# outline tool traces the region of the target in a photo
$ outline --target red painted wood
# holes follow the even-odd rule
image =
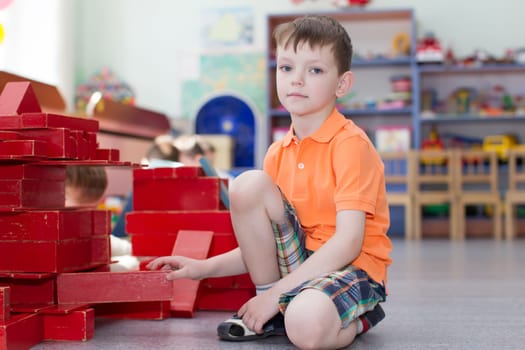
[[[0,213],[0,241],[5,240],[55,241],[73,238],[88,238],[95,235],[104,235],[109,233],[108,229],[109,225],[104,222],[95,224],[94,220],[96,215],[98,220],[107,220],[105,211],[96,211],[89,209],[79,209],[75,210],[36,210],[16,212],[8,212]],[[102,212],[104,216],[97,212]],[[94,230],[96,226],[97,231]]]
[[[154,211],[144,212],[136,211],[128,213],[126,217],[126,232],[133,234],[154,234],[175,233],[181,230],[195,230],[212,231],[216,233],[230,233],[233,235],[233,228],[231,223],[230,212],[225,210],[201,210],[197,211]]]
[[[158,178],[146,180],[135,179],[133,193],[133,207],[135,211],[148,210],[218,210],[222,208],[220,198],[220,178],[215,178],[201,177],[199,178]],[[158,193],[162,193],[161,197]]]
[[[162,301],[134,302],[112,303],[95,304],[94,306],[96,317],[110,318],[127,319],[162,320],[171,317],[170,306],[170,301],[166,300]]]
[[[130,235],[132,244],[132,254],[136,256],[155,256],[170,255],[171,251],[170,247],[174,245],[177,237],[177,233],[150,233],[148,234],[134,234]],[[237,247],[238,245],[233,233],[214,233],[214,238],[211,245],[209,256],[213,256],[221,254]]]
[[[180,230],[178,236],[172,251],[172,255],[178,255],[198,259],[205,259],[208,255],[213,237],[213,232],[209,231],[198,231]],[[193,317],[200,281],[196,280],[181,279],[174,282],[173,297],[171,301],[171,308],[173,316],[186,317]]]
[[[166,280],[166,271],[130,271],[128,272],[94,272],[62,273],[57,276],[57,301],[59,304],[76,303],[99,303],[130,302],[151,301],[170,300],[173,294],[173,283]]]
[[[92,338],[94,334],[95,322],[95,313],[93,308],[88,308],[81,310],[75,310],[68,313],[60,314],[42,314],[44,330],[43,340],[66,341],[86,341]]]
[[[66,170],[65,166],[50,166],[30,164],[8,164],[0,164],[0,173],[2,179],[12,179],[17,180],[28,179],[51,180],[66,180]]]
[[[7,82],[0,96],[0,115],[16,115],[24,113],[28,113],[41,112],[41,108],[30,82]]]
[[[0,322],[0,350],[26,350],[39,343],[43,340],[44,335],[43,326],[41,315],[34,313],[29,314],[22,314],[14,315],[6,322]]]
[[[195,178],[200,177],[205,175],[201,167],[182,166],[175,168],[164,168],[142,169],[135,169],[133,172],[133,180],[148,180],[160,178]]]
[[[82,239],[71,239],[59,241],[0,241],[0,268],[0,272],[56,272],[54,273],[77,271],[95,267],[102,264],[109,264],[110,260],[108,255],[105,259],[98,254],[95,260],[92,256],[93,245],[95,238],[86,238]],[[97,246],[97,254],[104,249],[98,249],[105,244],[109,246],[109,237],[97,238],[100,241],[106,240],[106,243],[102,242],[95,243]]]
[[[98,120],[47,113],[24,113],[26,114],[8,116],[3,114],[0,119],[0,129],[7,130],[39,129],[54,128],[65,128],[93,133],[97,133],[99,130]]]
[[[4,322],[10,319],[10,287],[8,286],[0,285],[0,322]]]
[[[43,275],[40,277],[37,275],[23,274],[19,274],[14,277],[0,277],[0,285],[10,286],[11,290],[11,295],[10,302],[13,307],[24,305],[33,305],[37,304],[42,305],[51,305],[55,303],[55,279],[54,275]]]

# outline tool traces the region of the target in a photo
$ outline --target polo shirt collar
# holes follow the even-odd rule
[[[330,141],[334,136],[348,121],[335,107],[331,113],[325,121],[318,130],[311,135],[309,137],[318,142],[322,143]],[[294,136],[293,131],[293,124],[283,139],[283,147],[289,146],[292,141]]]

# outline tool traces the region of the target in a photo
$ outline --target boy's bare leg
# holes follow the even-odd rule
[[[306,289],[300,293],[291,301],[286,310],[285,317],[285,325],[288,337],[292,343],[301,349],[337,349],[345,347],[352,343],[357,333],[357,326],[355,321],[350,324],[347,328],[341,330],[341,321],[335,305],[328,295],[316,289]]]
[[[280,222],[285,221],[284,210],[281,194],[278,188],[267,174],[259,170],[250,170],[241,174],[231,183],[229,192],[230,200],[230,212],[237,241],[241,249],[244,262],[255,285],[263,285],[275,282],[280,278],[277,261],[275,240],[270,220]]]

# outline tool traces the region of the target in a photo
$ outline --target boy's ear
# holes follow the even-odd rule
[[[339,98],[345,95],[349,92],[353,82],[354,77],[352,72],[350,71],[345,71],[347,72],[343,73],[339,79],[339,82],[336,91],[336,97]]]

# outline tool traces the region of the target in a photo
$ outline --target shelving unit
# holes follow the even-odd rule
[[[412,9],[397,9],[395,10],[351,10],[332,12],[316,13],[330,16],[339,21],[349,32],[354,48],[354,55],[351,69],[355,76],[354,82],[349,99],[342,99],[339,110],[345,115],[350,118],[368,132],[373,140],[376,128],[387,126],[401,126],[409,128],[414,132],[418,132],[415,127],[418,93],[419,89],[417,85],[417,66],[413,52],[416,42],[416,36],[414,15]],[[285,14],[269,15],[267,19],[268,38],[267,83],[268,89],[267,116],[268,144],[275,140],[278,134],[289,128],[290,120],[288,112],[280,108],[275,87],[275,47],[272,34],[275,27],[281,23],[291,21],[298,17],[306,15],[306,13]],[[392,91],[389,77],[402,75],[410,77],[412,84],[411,92],[412,98],[412,104],[397,108],[383,108],[367,107],[370,100],[382,100]],[[405,54],[401,54],[392,48],[397,35],[404,35],[411,50]]]
[[[420,88],[422,92],[432,89],[436,94],[439,101],[447,98],[457,89],[463,87],[470,87],[478,91],[488,91],[493,87],[499,85],[504,87],[510,95],[521,95],[525,100],[525,87],[522,82],[525,77],[525,65],[513,64],[488,64],[483,66],[470,67],[439,65],[420,65],[417,70]],[[462,136],[481,139],[487,135],[508,133],[521,134],[525,131],[525,111],[507,112],[494,115],[486,115],[478,109],[464,111],[460,112],[454,111],[441,112],[429,114],[424,111],[423,98],[418,100],[418,111],[415,115],[414,124],[419,126],[420,132],[414,135],[415,146],[420,147],[423,138],[427,136],[433,127],[437,128],[440,134],[461,133]],[[525,139],[520,141],[525,143]]]

